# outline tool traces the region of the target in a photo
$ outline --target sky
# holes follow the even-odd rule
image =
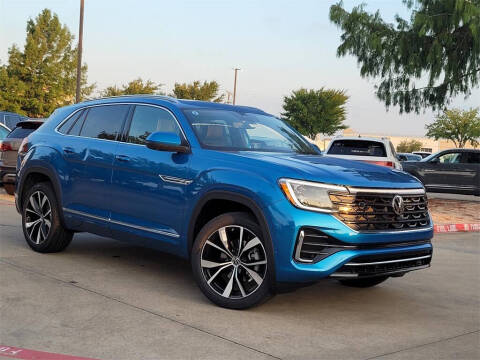
[[[435,115],[432,111],[400,115],[397,107],[386,108],[374,95],[374,86],[379,80],[361,78],[355,58],[350,56],[338,58],[335,51],[340,43],[341,31],[328,20],[329,7],[337,1],[323,0],[181,0],[170,1],[152,0],[85,0],[83,61],[88,65],[88,82],[96,83],[98,91],[115,84],[120,85],[139,77],[163,84],[162,90],[170,94],[175,82],[191,82],[195,80],[216,80],[221,86],[221,91],[233,91],[234,67],[239,68],[237,88],[237,104],[254,106],[278,116],[282,111],[283,97],[302,87],[316,89],[323,87],[345,90],[348,96],[346,124],[358,132],[391,135],[425,135],[425,125],[433,121]],[[27,19],[36,17],[44,7],[51,9],[77,38],[80,0],[0,0],[0,63],[5,64],[8,58],[8,48],[15,43],[23,49]],[[401,0],[344,0],[344,6],[348,10],[364,1],[369,12],[379,10],[384,20],[393,21],[395,13],[408,18],[408,11]],[[457,97],[450,106],[464,109],[480,106],[480,91],[477,87],[469,98]]]

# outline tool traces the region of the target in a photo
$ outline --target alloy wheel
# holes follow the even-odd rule
[[[35,191],[30,197],[25,212],[25,225],[26,231],[31,241],[37,245],[43,243],[47,238],[51,229],[52,217],[52,211],[50,202],[46,194],[41,191]]]
[[[203,275],[206,282],[216,293],[226,298],[239,299],[244,298],[250,295],[258,289],[264,281],[267,271],[267,259],[266,252],[262,243],[258,237],[250,230],[244,227],[235,225],[223,227],[215,231],[207,240],[203,246],[201,254],[201,266]]]

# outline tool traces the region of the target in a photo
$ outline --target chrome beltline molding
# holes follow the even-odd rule
[[[177,238],[181,236],[178,234],[165,231],[146,227],[131,224],[107,218],[89,214],[81,211],[70,209],[63,207],[63,211],[78,215],[87,217],[102,221],[108,222],[140,230],[159,234],[167,236]]]

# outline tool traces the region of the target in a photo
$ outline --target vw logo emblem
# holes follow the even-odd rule
[[[402,215],[404,211],[404,201],[402,197],[396,194],[392,200],[392,207],[394,212],[398,215]]]

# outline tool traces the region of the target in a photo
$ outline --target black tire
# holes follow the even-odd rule
[[[15,189],[15,185],[13,184],[8,183],[4,183],[3,186],[5,190],[8,195],[14,195]]]
[[[25,238],[27,243],[34,251],[42,253],[50,253],[59,252],[65,249],[70,243],[74,233],[65,228],[62,223],[60,217],[58,200],[49,182],[42,182],[34,185],[26,192],[23,203],[22,212],[22,226]],[[48,205],[51,209],[48,215]],[[36,221],[37,225],[30,225]],[[44,212],[41,216],[37,214]],[[43,200],[45,195],[47,200]],[[40,205],[41,201],[45,202]],[[50,222],[50,227],[47,226]]]
[[[191,251],[191,262],[193,274],[196,282],[205,296],[216,305],[232,309],[245,309],[260,304],[272,296],[272,287],[273,255],[267,250],[271,247],[265,245],[265,241],[261,227],[248,213],[233,212],[221,215],[208,222],[197,235]],[[231,263],[231,265],[225,265],[209,268],[205,266],[205,261],[215,261],[205,258],[217,255],[223,264]],[[226,248],[222,244],[220,234],[223,228],[230,246]],[[220,294],[222,290],[220,282],[224,283],[224,292]],[[214,247],[210,244],[215,242],[220,246]],[[263,263],[260,265],[249,265],[249,263]],[[228,297],[224,296],[227,292],[227,287],[229,287]],[[238,231],[238,240],[234,232]],[[239,234],[243,234],[241,242]],[[239,244],[236,249],[234,242]],[[257,244],[248,248],[252,243]],[[231,254],[226,254],[225,249]],[[208,276],[211,284],[207,281]]]
[[[380,276],[376,277],[360,279],[353,279],[339,280],[340,283],[345,286],[351,287],[362,288],[366,288],[375,286],[383,282],[388,279],[388,276]]]

